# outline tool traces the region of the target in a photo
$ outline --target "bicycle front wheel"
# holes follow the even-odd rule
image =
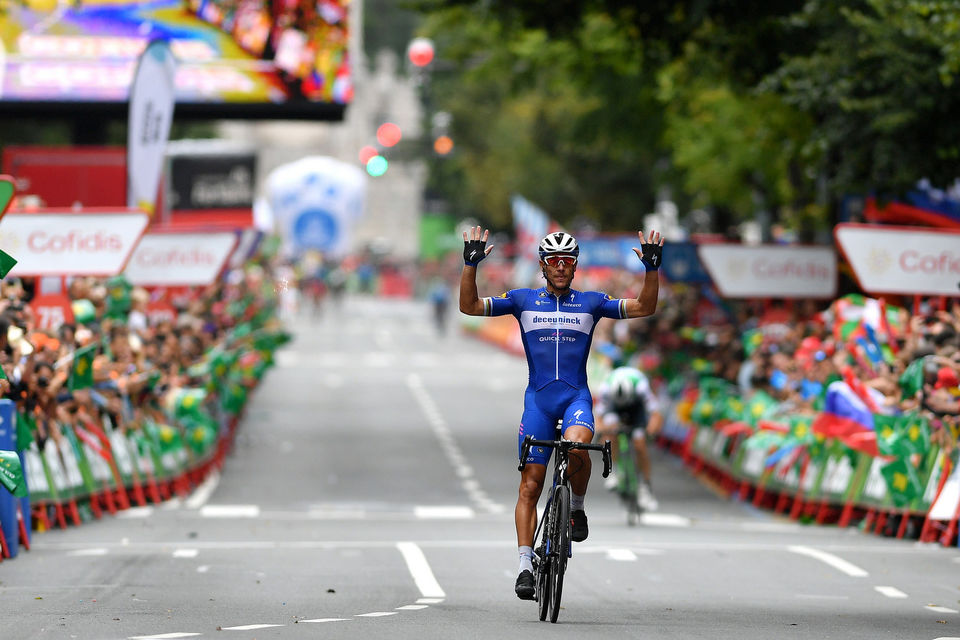
[[[552,503],[552,554],[553,564],[551,568],[550,601],[550,623],[556,623],[559,613],[561,601],[564,575],[570,550],[572,530],[570,511],[570,492],[568,487],[563,485],[556,487]]]

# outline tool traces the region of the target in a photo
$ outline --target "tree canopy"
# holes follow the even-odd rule
[[[924,176],[941,185],[953,180],[960,155],[960,94],[956,80],[960,65],[960,4],[930,0],[777,0],[769,1],[689,0],[685,2],[610,0],[540,2],[536,0],[422,0],[417,6],[426,13],[422,31],[434,39],[438,54],[430,90],[431,107],[452,113],[455,154],[434,162],[430,191],[443,196],[454,211],[506,226],[510,220],[509,195],[519,192],[564,222],[586,217],[606,230],[634,227],[665,192],[685,209],[696,206],[736,219],[750,218],[761,207],[794,226],[826,225],[838,202],[848,194],[898,195]]]

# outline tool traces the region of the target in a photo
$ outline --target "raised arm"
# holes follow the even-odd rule
[[[474,316],[484,315],[484,305],[478,294],[478,290],[476,280],[477,266],[492,250],[493,246],[486,247],[486,243],[489,237],[489,230],[484,230],[481,235],[481,227],[477,226],[463,232],[464,248],[464,265],[461,276],[459,296],[459,308],[462,313]]]
[[[664,240],[660,233],[655,231],[650,231],[647,241],[641,230],[638,234],[642,248],[632,248],[644,265],[646,270],[643,285],[637,298],[626,300],[626,318],[646,317],[655,314],[658,300],[659,284],[658,270],[662,261],[662,249]]]

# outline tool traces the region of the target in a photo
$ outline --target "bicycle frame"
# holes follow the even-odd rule
[[[534,543],[543,533],[543,541],[534,555],[538,562],[535,568],[536,592],[535,599],[539,602],[540,620],[545,620],[549,609],[552,622],[556,622],[558,613],[566,562],[572,555],[569,532],[569,478],[567,474],[570,449],[602,451],[604,464],[603,477],[607,477],[611,469],[611,446],[609,441],[598,445],[567,440],[560,436],[555,440],[536,440],[528,435],[523,442],[518,470],[522,471],[525,467],[530,448],[534,446],[549,447],[556,451],[553,480],[544,510],[534,534]],[[557,514],[552,514],[553,500],[556,495],[562,495]],[[555,528],[554,517],[566,518],[563,531]],[[554,545],[558,545],[565,552],[558,555]]]

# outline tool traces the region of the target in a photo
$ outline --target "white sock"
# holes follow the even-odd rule
[[[571,491],[571,502],[570,500],[571,511],[584,510],[584,503],[585,495],[577,495]]]
[[[525,570],[533,571],[532,559],[534,554],[532,547],[528,546],[518,546],[519,551],[520,563],[519,573]]]

